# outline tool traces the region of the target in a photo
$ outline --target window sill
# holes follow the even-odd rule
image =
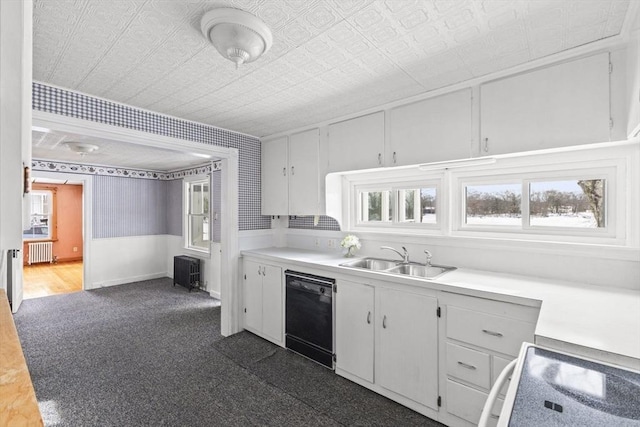
[[[183,248],[186,253],[186,254],[191,255],[196,257],[210,259],[211,255],[209,250],[201,250],[188,247]]]

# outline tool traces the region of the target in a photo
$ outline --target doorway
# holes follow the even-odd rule
[[[74,292],[83,290],[83,182],[37,177],[33,177],[29,196],[29,210],[25,214],[23,237],[23,275],[24,299],[35,298]]]
[[[93,122],[57,114],[33,110],[32,125],[37,129],[70,133],[93,138],[103,138],[130,144],[130,148],[141,147],[150,147],[177,152],[190,153],[195,156],[219,159],[221,166],[220,193],[221,197],[220,222],[220,243],[211,248],[214,252],[211,257],[218,268],[210,268],[206,275],[210,283],[217,279],[220,283],[221,319],[220,327],[222,335],[227,336],[241,330],[241,296],[238,284],[239,235],[238,222],[239,196],[238,192],[239,166],[239,150],[235,148],[207,144]],[[105,256],[120,248],[97,246],[97,241],[93,239],[92,207],[94,179],[90,171],[88,175],[80,174],[74,176],[84,181],[84,288],[88,289],[100,285],[100,276],[106,272],[100,262]],[[49,172],[39,171],[44,177]],[[71,179],[75,174],[68,173]],[[56,172],[56,178],[61,175]]]

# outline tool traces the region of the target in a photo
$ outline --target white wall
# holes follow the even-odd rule
[[[31,130],[31,80],[32,58],[32,0],[0,2],[0,184],[0,288],[7,289],[7,250],[20,249],[22,245],[22,208],[23,200],[22,167],[30,164]],[[14,312],[22,298],[22,271],[16,275],[17,286],[14,298]],[[20,251],[17,265],[22,265],[22,255]]]
[[[84,289],[92,289],[143,280],[166,277],[168,273],[166,261],[167,257],[167,235],[154,235],[150,236],[140,236],[113,238],[91,239],[90,267],[84,285]]]
[[[531,243],[496,241],[478,239],[474,241],[452,238],[405,236],[395,234],[357,233],[363,246],[356,256],[371,256],[392,259],[400,257],[388,250],[381,250],[379,246],[406,247],[412,261],[425,262],[424,249],[429,250],[433,256],[432,263],[502,273],[523,275],[546,279],[568,281],[584,284],[640,290],[640,260],[637,260],[637,251],[622,248],[606,253],[598,250],[578,249],[569,245],[564,248],[548,248],[544,242],[536,244],[534,249]],[[339,247],[340,240],[348,233],[292,229],[287,231],[286,247],[341,253],[345,251]],[[332,238],[336,244],[336,248],[329,248],[328,242]]]

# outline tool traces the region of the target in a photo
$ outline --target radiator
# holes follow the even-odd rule
[[[174,259],[174,278],[173,276],[174,286],[177,284],[186,287],[191,291],[191,289],[200,287],[200,260],[196,258],[185,256],[175,256]]]
[[[46,262],[50,263],[53,261],[52,246],[52,242],[37,242],[35,243],[29,243],[28,246],[29,253],[28,256],[28,264],[30,265],[35,263]]]

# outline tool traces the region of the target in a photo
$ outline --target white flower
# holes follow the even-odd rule
[[[359,238],[354,235],[348,235],[341,241],[340,245],[345,248],[355,247],[359,250],[361,248],[361,244],[359,240]]]

